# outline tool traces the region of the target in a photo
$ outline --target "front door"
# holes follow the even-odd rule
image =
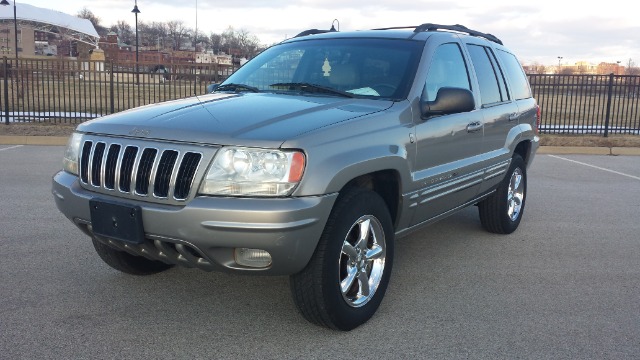
[[[415,114],[417,150],[413,177],[415,189],[409,196],[410,207],[416,207],[412,225],[429,220],[458,207],[472,199],[477,195],[482,179],[482,172],[477,158],[482,151],[484,121],[481,109],[477,109],[470,112],[433,117],[426,119],[420,118],[420,114]],[[434,101],[439,88],[446,87],[454,87],[471,89],[468,67],[458,41],[441,43],[435,50],[426,78],[423,99],[430,101]]]

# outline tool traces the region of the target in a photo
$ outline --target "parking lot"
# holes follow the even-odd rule
[[[373,320],[346,334],[310,325],[298,314],[290,296],[288,278],[231,275],[179,268],[148,277],[135,277],[112,270],[98,258],[89,239],[57,211],[50,190],[51,176],[60,168],[64,147],[0,145],[0,358],[5,359],[457,359],[640,359],[640,156],[538,155],[529,171],[529,186],[526,208],[521,226],[513,235],[503,236],[483,232],[475,208],[467,209],[397,242],[395,263],[387,295]]]

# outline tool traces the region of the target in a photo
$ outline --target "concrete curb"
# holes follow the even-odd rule
[[[538,151],[539,154],[576,154],[599,155],[625,155],[640,156],[640,148],[626,147],[582,147],[560,146],[541,146]],[[0,145],[35,145],[58,146],[65,146],[68,141],[68,137],[60,136],[27,136],[18,135],[14,136],[0,136]]]
[[[538,154],[575,154],[598,155],[627,155],[640,156],[640,148],[632,147],[588,147],[556,146],[543,146],[539,148]]]

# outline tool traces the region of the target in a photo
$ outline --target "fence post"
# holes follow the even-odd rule
[[[608,92],[607,103],[606,115],[605,122],[604,137],[608,137],[609,124],[610,120],[610,115],[612,98],[613,88],[614,73],[610,73],[609,78]]]
[[[114,101],[115,101],[114,96],[114,73],[113,75],[114,69],[113,62],[110,62],[110,73],[109,71],[110,77],[110,114],[112,114],[115,112]]]
[[[8,69],[7,71],[8,64],[8,60],[6,56],[4,56],[3,63],[4,80],[3,78],[4,86],[4,102],[5,124],[9,126],[9,102],[8,81]]]

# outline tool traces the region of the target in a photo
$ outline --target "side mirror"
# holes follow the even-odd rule
[[[211,93],[216,90],[219,86],[221,84],[215,83],[208,85],[206,91],[207,93]]]
[[[471,111],[475,109],[475,103],[472,92],[468,89],[449,87],[444,87],[439,89],[435,101],[427,101],[421,100],[420,104],[421,108],[422,117],[426,118],[434,116],[466,112]]]

